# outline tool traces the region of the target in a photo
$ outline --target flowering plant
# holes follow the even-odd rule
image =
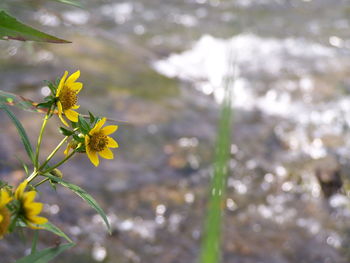
[[[84,116],[75,111],[78,107],[78,94],[84,85],[77,81],[81,71],[77,71],[68,77],[67,70],[59,81],[47,83],[51,93],[45,98],[44,102],[36,104],[35,107],[46,113],[39,133],[36,147],[34,152],[23,125],[10,110],[8,104],[13,105],[13,98],[9,93],[5,103],[0,99],[0,108],[5,111],[16,126],[28,156],[31,161],[31,165],[23,164],[27,176],[16,188],[0,180],[0,239],[19,228],[27,227],[36,231],[41,230],[46,230],[66,239],[68,243],[61,245],[57,248],[48,249],[41,251],[36,251],[37,233],[33,240],[32,253],[16,262],[38,262],[36,260],[44,258],[48,261],[64,250],[74,245],[71,239],[45,217],[41,216],[43,203],[34,201],[39,190],[39,186],[47,182],[55,189],[59,185],[70,189],[83,199],[100,214],[109,231],[110,228],[107,217],[96,201],[85,191],[78,186],[63,180],[61,172],[58,168],[69,160],[77,153],[85,153],[93,165],[99,166],[99,156],[106,159],[113,159],[114,155],[110,148],[117,148],[118,144],[110,135],[117,130],[118,125],[110,125],[103,127],[108,119],[97,117],[89,111],[89,116]],[[40,159],[40,151],[45,131],[48,121],[57,115],[64,125],[58,129],[64,137],[46,158]],[[52,165],[51,160],[61,149],[65,157]],[[4,97],[5,92],[1,92],[0,96]],[[32,167],[32,173],[28,172]]]

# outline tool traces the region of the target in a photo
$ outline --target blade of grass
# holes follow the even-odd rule
[[[210,189],[208,194],[209,198],[208,208],[203,231],[201,249],[199,261],[201,263],[217,263],[221,261],[221,250],[220,252],[223,210],[225,207],[225,202],[226,184],[228,172],[228,164],[230,155],[232,116],[232,94],[233,74],[229,74],[225,81],[224,92],[224,98],[221,107],[221,111],[215,147],[214,170],[214,175],[212,179]]]

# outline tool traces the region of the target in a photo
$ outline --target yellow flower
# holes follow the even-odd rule
[[[10,225],[10,212],[7,208],[6,206],[12,199],[6,189],[2,188],[0,191],[0,239],[7,233],[9,225]]]
[[[85,140],[86,152],[90,160],[95,166],[99,166],[99,159],[98,155],[106,159],[114,159],[113,152],[108,148],[118,148],[118,143],[114,139],[108,136],[117,130],[118,126],[114,125],[107,126],[103,128],[102,127],[106,121],[106,118],[104,118],[99,121],[96,124],[90,131],[88,135],[85,136]]]
[[[79,82],[74,82],[80,77],[80,71],[78,70],[67,78],[68,73],[66,70],[60,81],[57,89],[56,98],[58,98],[57,104],[58,110],[58,115],[62,122],[67,126],[69,126],[64,118],[63,119],[62,112],[71,122],[78,122],[78,113],[74,109],[79,109],[79,106],[75,104],[77,103],[77,95],[83,87],[83,84]]]
[[[27,181],[23,181],[17,188],[15,192],[15,199],[19,200],[21,205],[20,213],[23,219],[29,227],[33,228],[35,229],[39,227],[35,226],[36,225],[44,224],[48,221],[46,218],[38,216],[38,215],[42,210],[43,204],[38,202],[34,202],[34,200],[36,196],[36,191],[30,191],[26,192],[24,191],[28,183]]]

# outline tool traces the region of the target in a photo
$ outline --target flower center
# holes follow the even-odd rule
[[[106,135],[105,135],[100,131],[101,132],[97,132],[91,135],[90,139],[89,146],[93,151],[98,152],[102,151],[107,147],[108,143],[108,139]]]
[[[67,110],[73,107],[77,102],[77,96],[76,92],[70,89],[65,87],[62,91],[60,95],[59,94],[59,99],[62,105],[63,110]]]

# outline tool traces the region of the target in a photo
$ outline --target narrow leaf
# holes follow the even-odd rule
[[[34,253],[24,257],[16,261],[15,263],[46,263],[48,262],[60,254],[67,249],[72,248],[75,244],[73,243],[69,243],[67,244],[63,244],[59,246],[54,247],[45,249]]]
[[[101,217],[105,223],[107,228],[110,233],[112,231],[111,230],[109,222],[105,213],[103,210],[92,196],[90,195],[84,190],[78,186],[51,175],[50,174],[46,174],[43,176],[45,176],[56,182],[69,189],[75,193],[88,203]]]
[[[31,161],[34,162],[34,155],[33,150],[28,137],[25,131],[25,130],[20,122],[16,117],[6,106],[2,105],[0,105],[0,109],[3,109],[7,114],[15,125],[19,134],[26,151]]]
[[[230,78],[227,78],[224,88],[225,92],[224,95],[224,99],[221,106],[221,111],[217,134],[215,149],[214,171],[214,175],[212,179],[210,188],[208,193],[209,201],[207,214],[205,220],[200,258],[199,263],[217,263],[221,262],[221,243],[222,219],[224,212],[224,203],[226,199],[226,185],[229,167],[228,166],[230,155],[232,116],[232,95],[233,73]]]
[[[70,41],[64,40],[56,37],[37,30],[20,22],[13,17],[8,14],[4,11],[0,11],[0,39],[5,39],[5,40],[9,39],[23,41],[37,41],[41,42],[60,43],[71,43]]]
[[[61,133],[66,136],[72,136],[70,135],[74,134],[74,132],[67,129],[63,127],[58,128],[60,129],[60,133]]]
[[[42,225],[39,226],[41,227],[45,230],[49,231],[57,235],[58,236],[65,238],[68,242],[73,243],[73,241],[60,229],[56,226],[50,222],[48,222]]]

